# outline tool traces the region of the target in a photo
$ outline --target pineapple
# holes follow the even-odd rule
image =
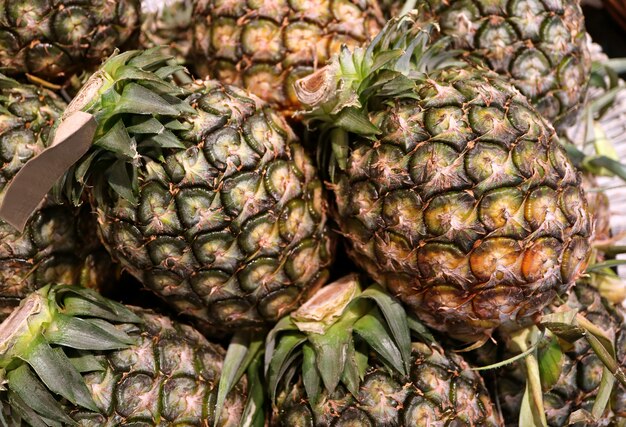
[[[443,350],[422,326],[423,339],[410,343],[406,314],[400,306],[374,286],[361,292],[355,276],[348,276],[321,290],[270,333],[266,355],[269,362],[268,378],[270,393],[274,392],[271,426],[387,426],[463,425],[472,426],[497,426],[501,424],[480,376],[457,354]],[[416,321],[411,320],[412,327],[420,326]],[[352,334],[363,338],[359,342]]]
[[[100,289],[114,277],[115,270],[110,258],[100,243],[95,232],[95,218],[87,207],[76,209],[70,206],[57,204],[50,200],[32,217],[23,233],[18,232],[10,225],[0,220],[0,320],[4,319],[10,312],[30,292],[51,282],[82,285]],[[0,201],[2,201],[6,186],[26,162],[44,149],[49,143],[48,134],[55,120],[60,117],[66,104],[52,92],[35,86],[23,84],[0,75],[0,158],[2,162],[0,169]]]
[[[608,408],[594,420],[591,416],[593,405],[598,397],[603,371],[603,364],[594,353],[587,341],[579,340],[569,349],[560,353],[555,362],[547,358],[554,357],[555,337],[543,339],[539,351],[539,361],[546,367],[542,372],[542,385],[546,418],[550,427],[559,427],[573,424],[575,419],[584,415],[590,425],[612,425],[621,426],[626,418],[626,387],[620,384],[613,389]],[[611,304],[600,296],[599,292],[589,285],[579,282],[566,300],[566,307],[578,310],[607,333],[613,341],[617,352],[616,359],[620,366],[626,367],[626,324],[624,320],[624,310]],[[500,369],[497,374],[497,397],[506,419],[515,420],[520,411],[521,401],[525,386],[525,375],[518,362]],[[503,343],[498,350],[503,353],[499,359],[511,357],[512,351],[504,338]],[[559,310],[554,305],[550,310]],[[552,370],[551,374],[547,376],[547,370]]]
[[[85,0],[81,1],[55,0],[14,1],[1,0],[0,5],[0,72],[10,75],[25,73],[29,73],[42,79],[59,81],[67,80],[75,73],[98,64],[118,47],[128,41],[139,25],[139,0]]]
[[[77,96],[69,111],[80,108],[97,116],[98,127],[92,149],[66,175],[59,188],[70,189],[69,198],[77,202],[87,182],[91,200],[99,218],[99,231],[106,248],[123,267],[182,314],[190,316],[205,333],[270,326],[283,315],[297,307],[303,298],[326,281],[333,251],[333,240],[326,225],[326,207],[316,169],[284,119],[260,100],[239,89],[209,80],[196,82],[184,89],[162,79],[181,68],[167,65],[170,58],[157,50],[127,52],[109,59]]]
[[[591,66],[583,15],[579,0],[559,0],[553,1],[531,0],[497,0],[493,1],[471,0],[417,0],[416,6],[422,14],[435,19],[439,22],[443,34],[454,37],[453,47],[471,52],[473,57],[484,63],[487,67],[503,75],[530,100],[534,107],[559,130],[576,121],[578,111],[584,103]]]
[[[307,119],[320,127],[319,155],[328,171],[334,202],[333,216],[349,243],[347,248],[352,259],[395,295],[430,326],[467,342],[485,341],[499,324],[520,320],[538,313],[558,295],[569,289],[585,267],[590,245],[591,223],[579,175],[560,146],[553,129],[517,90],[496,74],[484,69],[461,65],[447,49],[451,39],[443,37],[433,44],[435,25],[418,26],[414,13],[390,22],[373,45],[352,53],[345,49],[334,63],[297,83],[296,88],[303,103],[311,106]]]
[[[20,418],[33,426],[54,425],[101,426],[124,425],[195,425],[238,426],[246,407],[248,384],[244,376],[226,399],[219,420],[215,420],[215,401],[225,356],[225,349],[208,341],[196,330],[148,310],[122,306],[83,288],[58,285],[45,287],[27,297],[23,302],[0,327],[0,365],[3,369],[4,388],[0,398],[4,406],[3,415],[18,426]]]
[[[299,78],[309,74],[318,67],[324,65],[343,45],[358,46],[374,37],[382,26],[383,19],[376,0],[295,0],[258,0],[245,2],[234,0],[198,0],[194,15],[194,44],[193,48],[195,71],[200,76],[210,76],[226,83],[240,86],[263,99],[289,117],[301,107],[293,90],[293,83]]]
[[[187,64],[190,53],[192,42],[192,14],[195,1],[190,0],[141,0],[141,20],[140,43],[143,48],[150,48],[160,46],[167,46],[169,54],[175,57],[177,62],[181,64]]]

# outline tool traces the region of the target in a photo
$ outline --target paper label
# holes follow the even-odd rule
[[[87,152],[92,143],[97,124],[93,115],[80,111],[75,111],[62,120],[57,129],[51,145],[37,156],[28,161],[16,175],[6,188],[5,195],[0,210],[0,218],[13,226],[22,232],[29,218],[39,207],[58,179]]]

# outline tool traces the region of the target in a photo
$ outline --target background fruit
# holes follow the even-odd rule
[[[76,284],[101,289],[113,282],[117,272],[110,258],[100,243],[95,232],[96,218],[88,207],[75,208],[48,200],[29,222],[22,234],[8,224],[0,220],[0,320],[7,316],[27,294],[50,283]],[[50,142],[48,135],[55,120],[61,116],[66,104],[51,91],[31,85],[23,84],[0,75],[0,174],[0,202],[3,197],[5,187],[26,162],[41,152]]]
[[[184,64],[188,63],[192,42],[192,15],[195,1],[190,0],[141,0],[141,22],[140,43],[143,48],[152,48],[158,46],[167,46],[167,52],[176,58],[178,63]]]
[[[414,426],[421,425],[448,425],[501,426],[487,391],[480,376],[457,354],[447,352],[436,346],[417,342],[412,344],[412,361],[410,377],[406,378],[392,374],[375,356],[370,357],[369,366],[359,389],[358,395],[354,396],[341,386],[330,396],[324,392],[322,402],[314,406],[308,401],[300,378],[295,379],[288,389],[279,394],[271,425],[277,426],[382,425]]]
[[[343,44],[353,47],[363,44],[377,34],[382,26],[382,16],[375,0],[319,0],[309,1],[265,0],[245,2],[234,0],[199,0],[194,13],[194,63],[196,74],[215,78],[226,83],[243,87],[288,115],[300,109],[300,105],[293,91],[292,85],[297,79],[309,74],[315,69],[324,65]]]
[[[0,4],[0,72],[11,75],[21,73],[29,73],[46,80],[64,80],[70,78],[74,73],[98,64],[116,49],[122,46],[139,26],[139,0],[84,0],[79,2],[63,0],[47,0],[25,1],[2,0]]]
[[[158,69],[172,70],[158,51],[133,51],[110,59],[102,68],[106,82],[100,93],[95,93],[89,111],[109,118],[101,123],[93,150],[83,158],[89,165],[92,201],[98,215],[101,236],[110,253],[133,275],[182,314],[189,316],[208,333],[215,333],[215,329],[265,328],[296,307],[303,298],[326,281],[334,244],[326,225],[326,206],[315,167],[282,117],[258,99],[234,87],[224,86],[215,81],[200,81],[184,90],[158,78]],[[125,77],[132,67],[141,68],[129,79]],[[128,106],[123,115],[118,113],[120,104]],[[81,181],[74,181],[75,189],[82,191]],[[109,103],[109,98],[121,97],[117,103]],[[109,149],[111,134],[116,145]],[[66,179],[76,180],[71,170]],[[139,168],[134,159],[141,157]]]
[[[417,0],[417,6],[423,14],[435,18],[441,25],[442,34],[454,36],[456,48],[471,52],[472,56],[484,62],[486,66],[504,76],[531,101],[541,114],[558,128],[574,123],[585,98],[590,69],[590,64],[584,20],[579,0],[561,0],[546,2],[539,0],[522,1],[510,0],[499,0],[487,2],[475,0]]]

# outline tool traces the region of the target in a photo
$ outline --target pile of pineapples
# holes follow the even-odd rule
[[[285,0],[0,0],[0,200],[23,179],[22,167],[57,143],[57,130],[79,112],[91,115],[96,126],[89,150],[56,181],[25,224],[0,223],[0,426],[68,426],[626,426],[626,286],[615,272],[625,249],[607,195],[624,185],[626,171],[613,144],[626,132],[626,86],[616,75],[625,64],[609,60],[588,37],[578,0]]]

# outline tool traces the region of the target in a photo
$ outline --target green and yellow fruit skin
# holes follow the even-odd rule
[[[94,353],[105,369],[82,375],[100,413],[94,413],[78,407],[68,407],[68,414],[81,426],[106,426],[139,424],[146,425],[214,425],[214,407],[225,353],[223,348],[208,341],[195,329],[173,321],[166,317],[147,310],[133,309],[143,323],[136,325],[122,325],[118,327],[137,340],[136,344],[122,350]],[[238,426],[245,405],[247,390],[245,377],[229,394],[217,426]]]
[[[245,2],[237,0],[199,0],[194,13],[194,61],[196,73],[245,88],[289,116],[302,108],[293,90],[293,83],[323,65],[344,45],[353,47],[363,44],[376,35],[382,26],[383,19],[376,0],[316,0],[312,1],[258,0]]]
[[[316,168],[281,115],[257,98],[235,87],[225,86],[214,80],[198,81],[185,89],[191,94],[175,98],[186,110],[172,129],[172,118],[155,114],[113,114],[111,121],[123,126],[136,142],[127,138],[128,150],[140,149],[141,162],[131,161],[129,167],[137,177],[135,201],[131,201],[107,186],[110,174],[93,175],[94,190],[91,194],[103,242],[111,254],[128,271],[182,314],[191,317],[204,332],[267,327],[297,307],[303,298],[326,281],[334,247],[326,222],[326,204]],[[145,89],[158,87],[157,74],[146,70],[136,70]],[[105,116],[110,113],[106,94],[90,112]],[[122,54],[120,58],[131,58],[129,64],[155,54],[137,51]],[[141,85],[123,79],[119,85],[112,85],[108,91],[124,91],[124,83],[132,91]],[[120,59],[114,56],[103,67],[105,74],[110,66],[114,77],[107,74],[103,80],[115,81],[114,64]],[[149,148],[168,137],[168,146],[153,151]],[[165,57],[158,60],[170,70]],[[149,119],[148,126],[135,125]]]
[[[23,2],[10,0],[2,0],[0,4],[0,72],[10,75],[28,73],[47,80],[66,80],[76,73],[99,64],[117,48],[121,47],[133,34],[139,25],[140,8],[138,0],[87,0],[78,2],[63,0],[39,0]]]
[[[414,341],[412,345],[412,360],[410,378],[405,378],[391,373],[382,363],[371,355],[368,369],[360,386],[358,395],[354,396],[341,386],[330,396],[325,392],[319,403],[315,404],[308,402],[301,379],[297,380],[278,395],[270,425],[287,427],[324,426],[381,426],[385,425],[404,426],[449,425],[485,427],[502,425],[482,380],[478,373],[471,371],[469,366],[461,356],[444,350],[437,346]]]
[[[584,105],[591,68],[591,63],[583,15],[579,0],[559,0],[555,1],[533,0],[497,0],[493,1],[475,0],[418,0],[416,6],[424,16],[435,19],[440,23],[442,34],[453,36],[455,48],[465,50],[489,68],[504,76],[529,99],[535,108],[559,130],[576,121],[578,110]]]
[[[22,234],[6,222],[0,221],[0,320],[5,318],[27,294],[49,283],[76,284],[99,289],[110,283],[115,274],[115,269],[110,258],[98,240],[96,230],[96,219],[88,207],[76,208],[47,201],[28,223]],[[66,104],[51,91],[31,85],[22,84],[0,75],[0,186],[0,202],[3,197],[6,186],[25,163],[38,154],[50,143],[48,135],[55,120],[61,116]]]
[[[551,384],[542,383],[544,395],[544,404],[547,421],[550,427],[561,427],[570,425],[570,415],[581,409],[590,413],[600,387],[604,365],[595,354],[586,340],[579,340],[568,350],[564,352],[558,364],[560,371],[555,382]],[[578,283],[565,302],[567,307],[577,310],[607,334],[614,344],[618,363],[621,367],[626,367],[626,324],[624,320],[624,310],[620,307],[611,304],[600,296],[599,292],[590,286],[582,283]],[[497,395],[506,419],[516,420],[519,413],[525,386],[525,377],[520,365],[517,363],[498,370]],[[626,421],[626,389],[616,381],[608,407],[602,417],[591,426],[623,426]],[[514,352],[509,351],[506,344],[502,344],[499,349],[501,353],[500,360],[511,356]],[[539,360],[549,347],[550,341],[546,338],[539,349]],[[549,310],[559,310],[555,304]]]
[[[378,281],[386,286],[432,327],[470,341],[503,323],[538,313],[557,295],[567,290],[583,270],[589,250],[591,224],[578,174],[559,145],[553,130],[512,86],[493,74],[469,69],[449,69],[431,74],[428,80],[418,82],[414,91],[419,100],[391,101],[369,112],[370,120],[384,132],[373,140],[354,138],[351,142],[346,171],[338,171],[332,191],[336,201],[335,218],[348,239],[350,256]]]
[[[421,15],[411,13],[388,23],[372,45],[351,52],[345,49],[329,66],[297,82],[298,97],[311,108],[304,117],[321,128],[318,153],[332,181],[333,213],[352,259],[431,327],[468,342],[485,341],[500,324],[519,321],[537,314],[557,296],[569,289],[584,270],[589,256],[592,227],[579,174],[561,147],[553,128],[514,86],[494,72],[462,61],[450,48],[451,38],[439,36],[437,23],[423,24]]]

